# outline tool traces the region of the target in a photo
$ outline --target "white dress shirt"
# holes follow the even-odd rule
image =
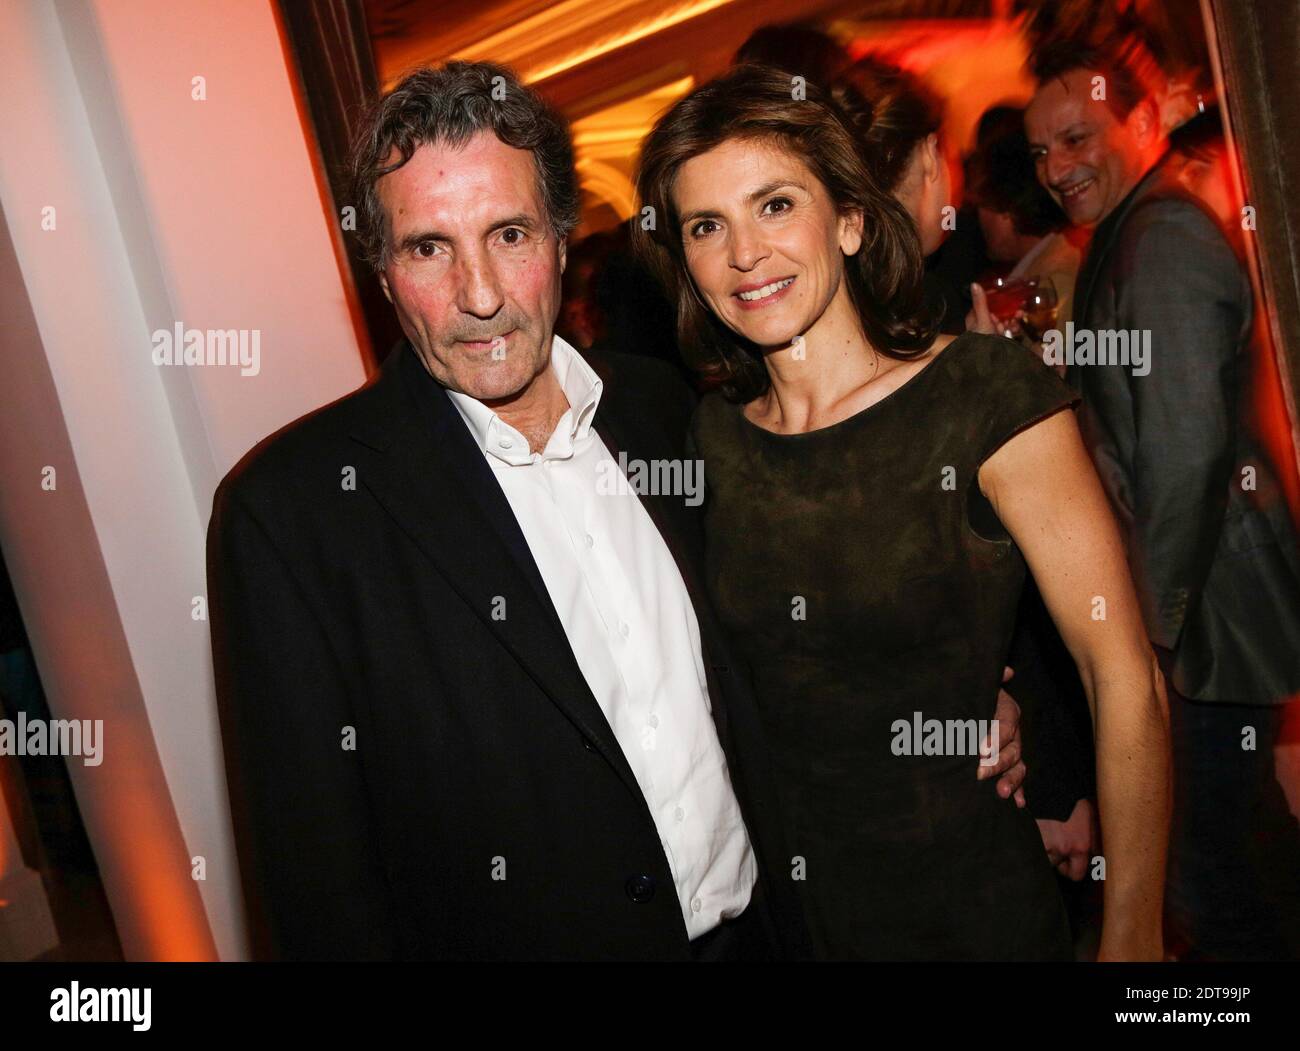
[[[637,494],[607,483],[617,464],[592,425],[603,384],[573,348],[555,335],[550,365],[570,405],[540,454],[531,452],[525,437],[477,399],[449,390],[449,395],[485,455],[513,511],[563,625],[575,657],[638,782],[658,830],[690,938],[696,938],[746,908],[757,876],[756,864],[712,718],[696,614],[673,557]]]

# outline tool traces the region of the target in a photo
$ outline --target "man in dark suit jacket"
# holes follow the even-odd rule
[[[211,526],[210,569],[222,722],[257,956],[301,959],[504,958],[689,959],[688,938],[656,824],[610,725],[585,681],[506,499],[460,416],[408,344],[392,351],[377,382],[264,442],[220,487]],[[607,447],[644,459],[680,460],[691,403],[667,365],[628,357],[612,360],[594,426]],[[755,848],[778,841],[751,702],[705,602],[695,602],[714,715]],[[685,502],[666,496],[644,500],[695,597],[699,534]],[[779,912],[782,880],[766,874]],[[356,470],[355,491],[339,484],[348,469]]]
[[[667,364],[614,354],[589,364],[553,334],[567,235],[577,219],[577,185],[564,124],[502,67],[454,62],[411,74],[382,100],[359,139],[355,161],[365,249],[408,334],[373,383],[266,440],[220,484],[209,533],[209,573],[217,686],[237,841],[257,957],[304,959],[769,959],[807,956],[752,696],[701,590],[698,482],[684,449],[693,396]]]
[[[1075,333],[1067,378],[1082,392],[1081,426],[1125,536],[1146,623],[1169,684],[1177,790],[1171,851],[1169,910],[1187,952],[1226,958],[1294,956],[1300,951],[1300,835],[1274,775],[1273,754],[1282,705],[1300,686],[1300,553],[1274,473],[1248,425],[1247,381],[1252,310],[1249,277],[1207,207],[1183,190],[1167,155],[1140,50],[1130,41],[1122,52],[1063,45],[1034,57],[1039,88],[1025,117],[1041,180],[1076,223],[1095,227],[1075,292]],[[1102,361],[1100,347],[1123,348],[1129,348]],[[1098,352],[1090,359],[1081,340],[1089,336]]]

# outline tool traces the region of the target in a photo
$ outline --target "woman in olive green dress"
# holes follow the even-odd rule
[[[1068,959],[1071,945],[1055,879],[1030,813],[1008,806],[969,773],[971,729],[989,726],[1027,563],[1080,670],[1094,715],[1105,884],[1101,959],[1158,960],[1168,797],[1167,713],[1161,680],[1144,632],[1117,530],[1069,408],[1075,398],[1053,373],[1007,340],[975,333],[939,338],[923,307],[921,251],[914,224],[869,173],[844,111],[816,88],[765,67],[742,66],[682,99],[656,124],[643,149],[638,187],[650,221],[638,224],[638,247],[675,293],[681,341],[719,388],[698,407],[692,438],[705,463],[709,586],[717,608],[748,661],[774,761],[792,868],[819,954],[832,959]]]

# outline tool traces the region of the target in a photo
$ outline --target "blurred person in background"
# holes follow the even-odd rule
[[[616,235],[609,230],[588,235],[568,248],[566,266],[561,279],[561,308],[556,324],[556,331],[579,351],[586,352],[604,333],[605,323],[597,304],[593,285],[597,275],[616,246]]]
[[[966,194],[975,207],[991,261],[1009,266],[1004,275],[1007,281],[1030,280],[1054,288],[1057,306],[1055,326],[1062,329],[1072,316],[1074,286],[1088,234],[1086,228],[1072,226],[1037,179],[1023,128],[1023,109],[1003,105],[989,110],[981,120],[981,134],[976,147],[966,161]],[[978,321],[989,308],[981,286],[973,286],[974,316]],[[1010,324],[1014,318],[996,318],[999,324]]]
[[[1146,368],[1124,361],[1072,363],[1066,377],[1082,395],[1081,428],[1123,531],[1147,629],[1169,684],[1176,788],[1167,897],[1169,943],[1185,959],[1293,959],[1300,955],[1300,833],[1275,776],[1273,748],[1280,729],[1282,705],[1300,686],[1295,640],[1300,637],[1300,553],[1274,472],[1251,428],[1249,358],[1253,306],[1249,277],[1210,209],[1183,185],[1184,163],[1167,153],[1159,72],[1137,34],[1127,34],[1100,45],[1065,39],[1047,41],[1031,57],[1037,88],[1026,114],[1026,128],[1039,179],[1074,222],[1094,229],[1076,286],[1074,320],[1079,330],[1150,337]]]
[[[674,366],[686,380],[694,380],[681,358],[673,337],[674,327],[673,311],[658,283],[632,253],[629,226],[623,222],[613,229],[590,235],[568,249],[568,260],[562,280],[562,307],[556,330],[593,361],[610,352],[658,358]]]
[[[924,280],[927,303],[939,316],[941,333],[956,334],[964,331],[970,284],[988,260],[980,228],[972,208],[957,209],[961,194],[961,171],[944,128],[944,102],[919,76],[870,56],[848,65],[830,84],[836,98],[852,117],[869,164],[882,185],[904,206],[916,225],[926,263]]]

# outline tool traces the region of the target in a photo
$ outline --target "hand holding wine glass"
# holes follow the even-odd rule
[[[971,287],[973,308],[967,316],[967,329],[988,334],[995,334],[1015,339],[1019,333],[1018,317],[1028,302],[1035,284],[1032,280],[1009,281],[999,277],[994,285],[986,287],[974,282]]]

